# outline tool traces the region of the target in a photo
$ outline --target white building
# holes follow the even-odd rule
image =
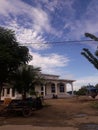
[[[67,96],[68,96],[66,89],[67,89],[67,84],[68,86],[70,85],[72,92],[73,95],[73,83],[75,80],[64,79],[60,79],[58,75],[52,75],[46,74],[42,74],[42,76],[46,79],[45,84],[43,84],[35,86],[35,91],[39,93],[41,96],[42,94],[44,98],[52,98],[53,96],[54,95],[55,95],[59,98],[63,98]],[[3,89],[1,95],[1,100],[4,100],[6,98],[17,99],[21,98],[21,95],[17,92],[11,87],[3,87]]]

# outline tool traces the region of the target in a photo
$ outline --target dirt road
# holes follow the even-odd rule
[[[19,126],[15,125],[8,125],[0,127],[0,130],[17,130],[17,129],[21,130],[19,129],[24,130],[78,130],[78,128],[68,127],[38,127],[29,125],[23,126],[25,125],[17,125]]]
[[[57,99],[45,100],[44,103],[45,107],[43,109],[35,111],[33,111],[32,116],[28,118],[25,118],[21,116],[13,115],[6,117],[0,117],[0,130],[4,128],[8,130],[7,128],[13,126],[11,127],[15,127],[16,124],[18,126],[16,127],[21,127],[25,125],[24,129],[22,130],[26,130],[26,128],[29,124],[29,130],[31,130],[33,126],[33,130],[37,130],[38,127],[38,130],[43,130],[46,128],[50,130],[51,128],[54,130],[54,129],[59,130],[60,127],[60,130],[94,130],[98,130],[98,109],[95,109],[91,107],[91,104],[95,102],[93,99],[89,99],[88,97],[84,97],[77,99],[78,98],[61,99]]]

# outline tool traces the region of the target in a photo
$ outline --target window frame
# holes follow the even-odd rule
[[[66,92],[65,91],[65,89],[64,84],[60,84],[59,88],[59,92],[62,93]]]
[[[55,85],[56,84],[51,84],[51,93],[55,93],[56,92]]]

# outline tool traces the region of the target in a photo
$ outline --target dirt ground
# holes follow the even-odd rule
[[[98,109],[93,108],[92,105],[93,103],[98,101],[98,99],[95,100],[88,97],[82,97],[76,98],[78,97],[72,97],[74,98],[58,99],[52,99],[44,100],[44,107],[40,110],[33,111],[32,116],[27,118],[24,118],[24,117],[12,114],[9,116],[4,117],[0,117],[0,125],[28,125],[44,127],[70,127],[77,128],[80,130],[98,130]]]

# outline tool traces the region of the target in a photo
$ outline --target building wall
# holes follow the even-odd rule
[[[21,99],[22,97],[21,94],[19,94],[19,93],[15,92],[14,97],[12,93],[12,88],[9,88],[10,89],[10,93],[9,94],[7,94],[7,88],[4,88],[4,90],[2,91],[2,93],[1,93],[1,100],[4,100],[5,98],[11,98],[11,99]],[[4,91],[4,92],[3,92]],[[4,94],[3,94],[4,93]]]
[[[72,88],[72,92],[73,90],[73,81],[69,81],[68,79],[68,82],[65,80],[60,80],[59,81],[58,76],[55,76],[55,78],[51,80],[49,78],[47,81],[45,85],[37,85],[35,87],[35,92],[38,92],[39,95],[42,95],[46,98],[52,98],[53,96],[53,94],[58,96],[59,97],[66,97],[67,95],[66,89],[67,85],[67,83],[70,83],[70,84]],[[11,93],[7,94],[7,90],[5,87],[4,92],[3,91],[2,93],[1,100],[4,100],[4,98],[21,99],[22,98],[21,94],[20,94],[16,92],[15,93],[14,97],[12,94],[12,88],[10,88],[10,92]],[[62,84],[64,85],[64,89],[65,91],[64,92],[60,92],[60,88],[59,88],[61,83]],[[51,92],[51,85],[54,84],[55,86],[55,92]],[[41,90],[41,87],[43,86],[43,90]],[[51,76],[50,78],[52,78]],[[30,96],[29,94],[28,96]],[[56,78],[56,81],[55,79]],[[3,94],[4,93],[4,96]]]
[[[49,83],[45,85],[45,90],[43,91],[41,91],[41,86],[37,86],[35,87],[35,91],[39,93],[39,95],[42,95],[43,92],[43,96],[46,97],[53,97],[53,93],[54,95],[58,95],[58,97],[64,97],[65,95],[65,98],[67,94],[66,89],[66,83],[62,83],[64,84],[64,92],[60,92],[60,86],[55,82],[53,82],[54,85],[55,83],[55,92],[51,92],[51,85],[52,83]],[[57,92],[56,90],[57,88]],[[43,86],[44,88],[44,85]]]

